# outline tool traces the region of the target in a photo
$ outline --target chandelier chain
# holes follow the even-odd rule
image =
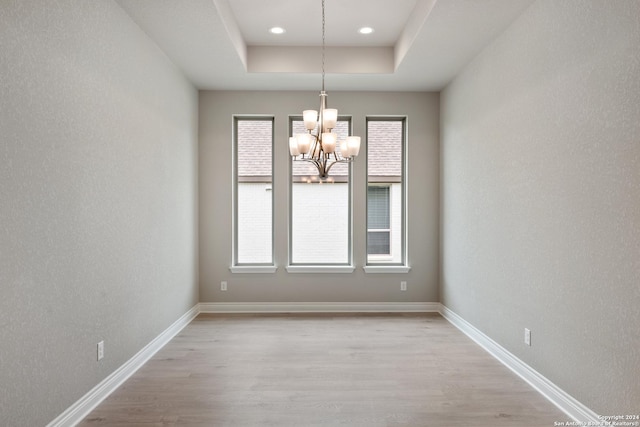
[[[322,0],[322,91],[326,90],[325,89],[325,83],[324,85],[325,77],[325,0]]]
[[[330,169],[337,163],[351,163],[359,153],[360,145],[360,136],[349,136],[338,145],[338,133],[334,132],[339,118],[337,109],[327,109],[327,95],[325,91],[325,32],[326,28],[325,13],[325,0],[322,0],[322,44],[321,48],[322,76],[322,89],[320,95],[320,110],[307,110],[303,111],[304,124],[307,132],[289,137],[289,149],[293,161],[303,161],[311,163],[317,168],[321,182],[328,179],[333,182],[332,178],[328,178]]]

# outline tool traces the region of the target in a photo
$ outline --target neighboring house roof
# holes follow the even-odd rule
[[[271,120],[257,119],[247,119],[237,121],[237,155],[238,177],[272,176],[272,155],[273,123]]]
[[[367,165],[368,175],[373,176],[401,176],[402,172],[402,140],[403,122],[397,121],[368,121],[367,150],[368,154]]]
[[[238,121],[237,131],[238,151],[238,176],[246,178],[271,177],[272,173],[272,165],[271,158],[272,150],[273,122],[269,120],[261,120],[247,119]],[[369,121],[368,140],[363,137],[363,145],[359,156],[364,162],[365,148],[365,143],[368,148],[368,172],[369,176],[388,177],[400,177],[402,172],[402,130],[403,126],[401,121]],[[305,162],[293,162],[293,176],[317,176],[317,171],[312,164]],[[348,173],[348,167],[345,163],[333,166],[329,175],[345,177]],[[348,134],[348,123],[342,120],[334,131],[338,134],[338,141],[344,140]],[[293,134],[305,132],[302,121],[294,121],[293,126]],[[284,143],[288,145],[288,141],[275,141],[276,144]]]

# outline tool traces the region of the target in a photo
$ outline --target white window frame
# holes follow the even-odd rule
[[[407,273],[411,270],[408,264],[407,200],[408,188],[407,172],[408,168],[408,146],[407,142],[408,128],[408,118],[405,116],[367,116],[365,125],[366,133],[365,157],[367,161],[365,185],[367,200],[365,204],[367,211],[367,222],[364,226],[366,239],[365,250],[365,265],[363,268],[366,273]],[[370,181],[368,160],[369,156],[369,123],[374,121],[397,121],[402,122],[402,140],[401,145],[402,153],[401,158],[402,166],[400,178],[401,187],[401,200],[400,204],[401,212],[401,226],[399,231],[401,244],[401,261],[394,263],[388,261],[392,260],[392,256],[380,255],[374,255],[370,256],[368,253],[368,189],[370,185],[389,185],[389,182],[380,182]],[[393,250],[394,231],[391,229],[390,238],[390,244],[391,254]],[[389,202],[392,203],[393,194],[390,192]]]
[[[275,201],[273,184],[275,171],[274,164],[275,142],[275,117],[272,115],[233,115],[232,150],[233,183],[232,192],[232,196],[233,200],[232,207],[233,212],[232,217],[233,225],[232,254],[232,265],[229,270],[233,273],[274,273],[278,270],[275,264],[275,235],[274,230],[275,218],[274,205]],[[265,184],[265,191],[270,191],[271,195],[271,262],[261,263],[238,263],[238,186],[240,181],[238,171],[239,171],[238,160],[238,123],[241,121],[271,121],[271,184]]]
[[[352,215],[353,193],[352,164],[348,163],[348,173],[347,177],[348,193],[348,235],[347,262],[343,263],[295,263],[292,261],[293,257],[293,186],[294,182],[293,171],[293,160],[289,159],[288,178],[289,209],[288,216],[288,264],[286,268],[287,272],[292,273],[352,273],[355,269],[353,262],[353,226]],[[289,136],[293,136],[293,123],[297,121],[303,122],[303,117],[299,115],[289,115]],[[353,122],[351,116],[343,115],[339,115],[338,121],[344,121],[348,122],[348,134],[353,135]]]

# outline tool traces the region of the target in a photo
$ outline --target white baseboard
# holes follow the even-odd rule
[[[199,303],[201,313],[314,313],[393,313],[416,313],[439,312],[440,307],[440,303],[430,302],[324,302],[307,303],[305,302],[251,303],[211,303]]]
[[[199,306],[196,305],[182,316],[135,355],[86,394],[55,419],[48,424],[47,427],[73,427],[81,421],[99,404],[122,384],[152,357],[156,353],[199,314]]]
[[[558,387],[542,375],[523,362],[454,312],[442,305],[440,313],[443,317],[491,354],[495,358],[522,378],[572,419],[585,425],[600,425],[601,421],[597,414]]]

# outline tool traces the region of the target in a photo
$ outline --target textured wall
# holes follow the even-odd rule
[[[16,427],[33,427],[47,424],[133,355],[197,303],[197,158],[197,91],[114,2],[74,0],[42,1],[4,0],[0,6],[0,240],[0,425]],[[105,360],[96,362],[96,342],[105,340]]]
[[[443,303],[600,415],[640,413],[640,281],[640,2],[636,0],[594,1],[548,1],[537,1],[458,75],[442,94],[441,126],[442,138],[442,255],[441,290]],[[532,347],[523,345],[523,328],[532,329]]]
[[[200,93],[199,173],[200,178],[200,299],[204,302],[413,302],[438,302],[438,192],[439,188],[438,147],[439,98],[437,94],[423,93],[361,93],[333,92],[329,91],[329,103],[343,114],[352,114],[354,134],[365,137],[365,115],[407,115],[409,135],[408,195],[409,263],[412,268],[409,274],[365,274],[361,268],[366,260],[366,177],[364,149],[354,165],[354,186],[353,207],[354,228],[353,247],[355,264],[359,267],[351,274],[288,274],[285,269],[288,259],[288,213],[289,209],[288,186],[288,116],[318,105],[318,92],[262,92],[204,91]],[[275,214],[275,260],[279,268],[275,274],[231,274],[229,268],[232,262],[232,171],[231,166],[233,114],[262,114],[275,116],[274,180]],[[408,291],[400,292],[400,280],[408,280]],[[220,292],[220,283],[228,280],[228,291]]]

